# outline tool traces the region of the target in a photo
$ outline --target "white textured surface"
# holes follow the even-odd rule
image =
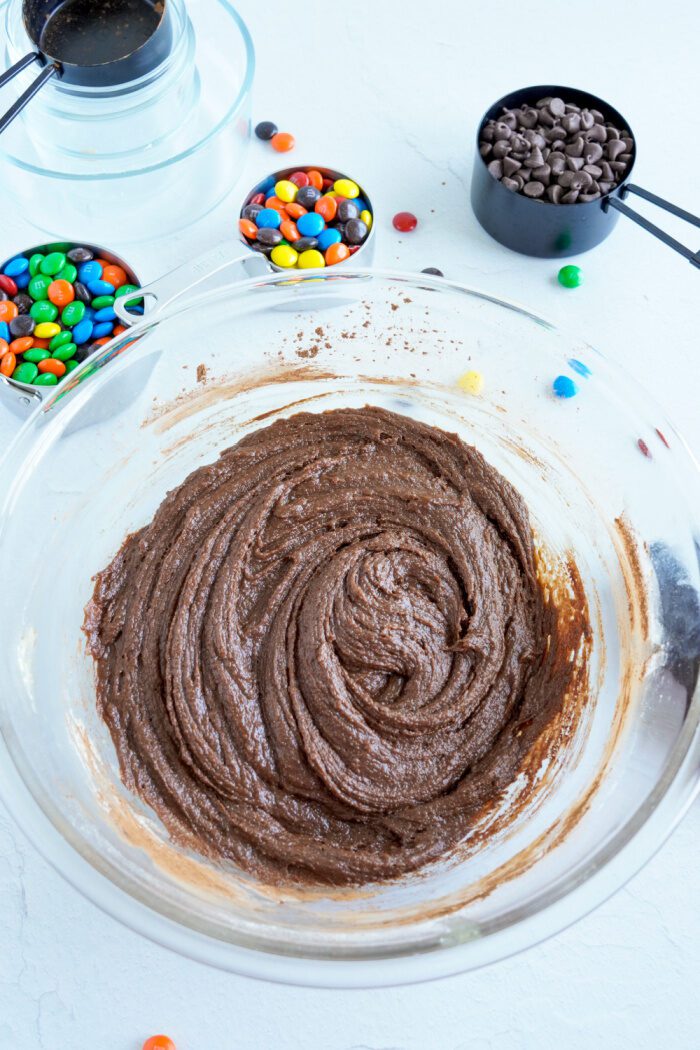
[[[585,335],[640,376],[669,410],[696,450],[700,450],[697,310],[700,274],[622,218],[612,239],[582,260],[587,284],[573,293],[556,285],[556,264],[519,257],[490,242],[469,213],[468,190],[475,121],[493,99],[517,86],[547,80],[578,85],[610,99],[631,120],[640,148],[635,180],[688,208],[696,207],[700,158],[696,105],[700,9],[694,0],[666,0],[662,11],[592,0],[582,7],[541,0],[524,5],[517,0],[408,2],[358,0],[353,4],[241,0],[239,6],[255,37],[258,55],[254,118],[274,120],[297,136],[296,160],[345,167],[368,186],[379,214],[377,263],[417,269],[433,264],[452,277],[523,302]],[[678,1050],[697,1046],[697,975],[700,970],[700,807],[697,803],[670,841],[642,873],[597,912],[553,940],[488,970],[430,985],[377,992],[320,992],[270,986],[218,973],[176,957],[119,927],[63,883],[0,810],[0,1050],[139,1050],[146,1035],[166,1030],[183,1050],[530,1050],[666,1046]],[[202,250],[234,225],[236,191],[227,204],[194,231],[129,256],[146,280],[176,264],[188,251]],[[27,225],[4,205],[1,256],[30,245],[35,238]],[[687,135],[693,177],[682,177],[663,153],[662,124],[670,141]],[[276,166],[277,154],[255,142],[250,154],[248,182]],[[392,213],[413,209],[421,221],[416,233],[399,238],[389,225]],[[699,232],[673,225],[697,249]],[[0,414],[0,440],[12,432],[8,416]]]

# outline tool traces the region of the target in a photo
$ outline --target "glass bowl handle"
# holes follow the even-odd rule
[[[135,292],[119,297],[114,304],[115,313],[123,325],[132,326],[141,320],[140,315],[129,312],[127,306],[143,297],[145,310],[150,318],[176,300],[186,296],[201,284],[221,272],[232,270],[240,270],[241,279],[272,274],[273,269],[264,256],[250,252],[242,253],[240,244],[224,243],[186,262]]]

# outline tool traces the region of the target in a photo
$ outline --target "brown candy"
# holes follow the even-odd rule
[[[497,119],[489,120],[480,131],[479,152],[493,177],[501,181],[508,191],[521,193],[533,199],[555,204],[586,203],[610,192],[624,179],[633,161],[634,144],[628,130],[619,128],[597,109],[579,106],[556,96],[540,98],[534,105],[525,104],[515,109],[505,109]]]

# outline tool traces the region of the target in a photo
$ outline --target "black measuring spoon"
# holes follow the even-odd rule
[[[700,251],[694,251],[629,207],[624,201],[629,194],[636,195],[696,227],[700,227],[700,218],[629,181],[636,161],[637,141],[626,118],[603,99],[584,91],[559,85],[541,85],[524,88],[502,97],[485,112],[477,128],[477,145],[471,188],[471,202],[476,217],[483,228],[500,243],[522,254],[547,258],[562,258],[585,252],[602,242],[612,231],[620,215],[624,215],[680,254],[695,266],[700,268]],[[617,127],[627,129],[633,144],[632,157],[623,179],[607,193],[594,200],[567,204],[538,200],[510,190],[491,174],[478,148],[481,131],[490,119],[498,120],[505,110],[534,105],[538,99],[556,97],[585,108],[597,110]]]
[[[49,79],[56,76],[66,83],[87,87],[116,86],[136,79],[155,69],[169,54],[172,44],[172,27],[167,0],[23,0],[22,13],[25,30],[37,49],[27,54],[0,76],[0,88],[36,60],[43,67],[36,79],[0,118],[0,133],[5,129]]]

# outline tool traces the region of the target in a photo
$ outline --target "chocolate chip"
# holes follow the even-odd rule
[[[501,123],[506,124],[511,130],[515,130],[517,126],[517,118],[514,112],[505,108],[504,107],[503,113],[500,119]]]
[[[614,175],[610,166],[607,161],[601,159],[600,165],[602,178],[606,180],[612,182],[614,181]]]
[[[595,200],[600,198],[600,192],[593,192],[591,193],[580,193],[578,199],[579,201],[584,203]]]
[[[528,158],[524,162],[524,167],[533,168],[541,166],[544,162],[544,159],[540,148],[534,146]]]
[[[546,192],[549,199],[552,203],[557,204],[560,202],[564,191],[558,184],[548,186]]]
[[[583,109],[581,113],[581,128],[585,130],[592,128],[595,121],[593,116],[588,109]]]
[[[540,181],[530,181],[524,185],[523,193],[530,198],[538,198],[542,197],[545,191],[545,186]]]
[[[625,146],[627,152],[632,152],[634,144],[632,138],[627,134],[622,133],[621,139]]]
[[[602,168],[595,164],[585,164],[583,170],[590,174],[593,179],[598,179],[602,174]]]
[[[582,112],[579,106],[575,104],[565,104],[565,109],[566,113],[571,113],[573,112],[578,113]]]
[[[585,191],[590,185],[592,181],[591,176],[584,171],[576,172],[569,171],[562,174],[558,177],[558,184],[565,189],[574,189],[578,191]]]
[[[492,123],[488,123],[482,130],[480,136],[481,140],[488,142],[493,142],[495,134],[495,129]]]
[[[610,192],[613,186],[613,182],[600,180],[598,182],[598,186],[600,193],[604,195]]]
[[[597,122],[592,128],[585,133],[585,137],[588,142],[604,143],[607,139],[607,133],[605,127]]]
[[[582,170],[585,164],[583,157],[572,157],[566,156],[566,162],[567,168],[572,171],[577,171]]]
[[[562,117],[566,111],[565,105],[562,99],[558,97],[553,97],[550,101],[548,106],[550,113],[557,117]]]
[[[500,121],[495,124],[494,137],[494,141],[500,141],[511,138],[512,130],[505,122]]]
[[[545,187],[549,185],[551,174],[551,169],[548,164],[544,164],[537,168],[531,170],[531,174],[534,180],[542,183]]]
[[[579,132],[581,125],[581,121],[580,114],[576,113],[568,113],[562,119],[561,124],[567,133],[574,134]]]
[[[497,159],[492,161],[488,165],[488,170],[493,177],[500,180],[503,176],[503,166],[502,161]]]
[[[579,194],[577,190],[571,190],[563,195],[561,199],[561,203],[572,204],[577,202]]]
[[[501,184],[509,190],[513,192],[518,192],[521,187],[519,182],[515,179],[506,176],[501,180]]]
[[[505,158],[504,158],[502,167],[505,176],[511,176],[520,169],[521,165],[519,161],[510,156]]]
[[[501,159],[507,155],[510,151],[511,147],[508,140],[499,140],[494,143],[492,150],[493,157],[497,159]]]
[[[608,140],[621,138],[621,132],[615,127],[612,124],[608,123],[604,126],[606,127],[607,137]]]
[[[523,111],[520,118],[520,122],[521,126],[527,129],[532,129],[538,124],[538,114],[536,110],[532,108],[530,108]]]
[[[558,174],[566,170],[566,159],[564,153],[557,151],[553,151],[549,153],[548,162],[553,173]]]
[[[565,154],[570,157],[582,157],[584,148],[585,145],[583,137],[579,135],[574,141],[565,147]]]
[[[556,122],[556,118],[550,113],[548,109],[544,108],[541,109],[539,114],[540,126],[549,127],[553,127]]]
[[[554,150],[563,152],[566,144],[566,139],[556,139],[551,144],[551,148]]]
[[[591,164],[595,164],[603,155],[603,147],[598,143],[594,142],[590,142],[585,145],[583,152],[583,156],[586,163]]]
[[[492,147],[490,143],[486,142],[482,142],[479,146],[479,152],[482,158],[486,158],[490,156],[492,152]]]
[[[632,155],[629,153],[624,153],[619,156],[618,160],[626,164],[630,163],[632,159]]]
[[[621,140],[613,140],[606,143],[606,150],[605,148],[606,155],[609,161],[614,161],[622,154],[627,150],[624,144]]]

